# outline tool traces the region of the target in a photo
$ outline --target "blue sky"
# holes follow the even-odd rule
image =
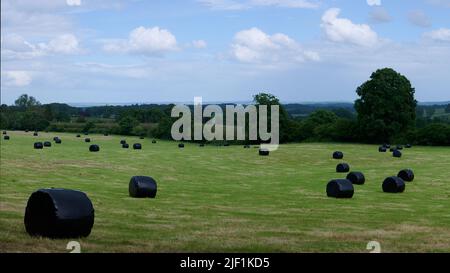
[[[450,0],[248,0],[177,0],[173,1],[105,0],[2,0],[1,19],[1,103],[11,104],[21,93],[28,93],[44,103],[55,102],[75,103],[178,102],[192,101],[194,96],[202,96],[204,101],[249,101],[254,93],[263,91],[273,93],[284,102],[340,101],[352,101],[356,99],[355,88],[368,79],[376,68],[391,67],[409,78],[416,89],[416,98],[421,101],[450,101]]]

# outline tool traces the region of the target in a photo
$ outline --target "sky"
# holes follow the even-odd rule
[[[1,103],[12,104],[19,95],[26,93],[35,97],[43,103],[59,102],[68,103],[139,103],[192,102],[195,96],[202,96],[204,101],[250,101],[253,95],[260,92],[273,93],[283,102],[353,102],[357,97],[355,89],[370,78],[371,73],[380,68],[389,67],[406,76],[416,89],[416,100],[423,101],[450,101],[450,0],[169,0],[1,0]]]

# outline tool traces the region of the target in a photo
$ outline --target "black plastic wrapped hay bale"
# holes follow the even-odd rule
[[[344,156],[342,152],[338,151],[335,151],[333,154],[333,159],[343,159]]]
[[[412,148],[412,145],[411,144],[407,144],[406,143],[405,148],[409,148],[407,149]]]
[[[133,149],[138,150],[142,149],[142,145],[140,143],[136,143],[134,144],[133,145]]]
[[[339,163],[336,167],[336,172],[341,173],[346,173],[350,171],[350,166],[346,163]]]
[[[77,134],[76,137],[79,138],[82,136],[79,134]]]
[[[39,133],[35,132],[34,131],[33,136],[38,136],[38,134]]]
[[[58,139],[55,139],[55,143],[57,144],[61,144],[62,142],[60,138],[56,138]]]
[[[152,140],[152,143],[155,144],[158,142],[156,140]]]
[[[178,146],[180,148],[184,148],[184,144],[183,143],[179,143]]]
[[[79,191],[63,189],[40,189],[32,194],[29,198],[25,212],[24,222],[26,230],[31,236],[40,236],[54,238],[70,238],[87,237],[91,232],[94,222],[94,209],[92,203],[85,193]]]
[[[157,191],[157,184],[155,180],[153,178],[145,176],[133,176],[130,181],[129,186],[129,194],[131,197],[140,198],[144,198],[146,197],[151,198],[155,198]]]
[[[267,149],[259,149],[259,155],[262,156],[268,156],[269,154],[269,150]]]
[[[387,151],[386,147],[382,146],[380,146],[378,150],[380,152],[387,152]]]
[[[109,136],[109,134],[108,133],[104,133],[104,136]]]
[[[250,147],[250,145],[245,145],[243,146],[245,149],[249,149]]]
[[[365,182],[365,177],[363,173],[361,172],[350,172],[346,177],[348,180],[352,182],[352,184],[363,185]]]
[[[226,147],[230,146],[230,144],[226,142],[222,145]]]
[[[121,145],[126,144],[126,140],[122,139],[121,141],[120,139],[120,144],[123,144]]]
[[[123,145],[122,143],[122,148],[128,149],[129,148],[129,144],[125,143]]]
[[[143,138],[144,140],[144,136],[140,136],[141,141]]]
[[[30,131],[28,129],[24,131],[27,133]]]
[[[92,144],[94,145],[90,145],[89,150],[91,152],[99,152],[100,148],[98,145]]]
[[[342,198],[352,198],[354,193],[354,189],[353,185],[351,181],[347,179],[334,179],[336,180],[331,180],[327,185],[326,192],[327,190],[327,196],[329,197]]]
[[[5,131],[2,132],[4,136],[5,135],[8,133]]]
[[[398,177],[392,176],[394,177],[389,177],[385,179],[382,185],[382,188],[384,192],[391,193],[400,193],[404,191],[405,189],[405,184],[403,180],[399,177]]]
[[[44,145],[44,147],[51,147],[51,142],[47,141],[43,143]]]
[[[6,135],[2,138],[4,138],[4,140],[10,140],[10,136]]]
[[[34,145],[34,149],[43,149],[43,143],[41,142],[35,142]]]
[[[91,142],[90,138],[85,138],[85,142],[89,143],[90,142]]]
[[[404,169],[399,172],[397,176],[398,177],[407,182],[412,182],[414,179],[415,178],[414,173],[411,169]]]
[[[401,151],[400,151],[396,149],[393,151],[393,157],[400,158],[402,157],[402,155]]]
[[[60,138],[56,136],[52,138],[54,139],[53,140],[55,141]]]
[[[199,144],[199,147],[204,147],[205,145],[206,144],[203,143]]]

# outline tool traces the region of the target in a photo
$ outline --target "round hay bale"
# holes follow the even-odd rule
[[[199,147],[204,147],[205,145],[206,144],[203,143],[199,144]]]
[[[91,142],[90,138],[85,138],[85,142],[89,143],[90,142]]]
[[[122,139],[121,141],[120,139],[120,144],[123,144],[121,145],[126,144],[126,140]]]
[[[27,133],[30,131],[27,129],[24,131]]]
[[[38,134],[39,133],[35,132],[34,131],[33,136],[38,136]]]
[[[5,131],[3,131],[3,135],[6,135],[8,133]]]
[[[178,146],[179,148],[183,148],[186,146],[182,143],[179,143]]]
[[[225,147],[231,146],[230,145],[230,144],[226,142],[222,145]]]
[[[91,152],[99,152],[100,148],[98,145],[92,144],[94,145],[90,145],[89,150]]]
[[[393,157],[400,158],[402,157],[402,155],[401,151],[397,150],[394,150],[393,153]]]
[[[109,136],[109,134],[108,133],[104,133],[104,136]]]
[[[333,159],[343,159],[344,156],[342,152],[338,151],[335,151],[332,156],[333,156]]]
[[[61,144],[62,142],[60,138],[56,138],[58,139],[55,139],[55,143],[57,144]]]
[[[354,193],[354,189],[353,185],[351,181],[347,179],[335,179],[330,181],[327,185],[326,189],[327,195],[328,197],[341,198],[352,198]]]
[[[269,150],[267,149],[259,149],[259,155],[262,156],[268,156],[269,154]]]
[[[140,198],[144,198],[146,197],[151,198],[155,198],[157,191],[157,184],[155,180],[153,178],[145,176],[133,176],[130,181],[129,186],[129,194],[131,197]]]
[[[47,141],[45,142],[44,143],[44,147],[51,147],[51,142]]]
[[[336,167],[336,172],[341,173],[345,173],[349,172],[350,168],[348,164],[346,163],[339,163]]]
[[[346,180],[347,179],[353,183],[351,184],[363,185],[365,182],[365,177],[363,173],[361,172],[351,172],[346,176]]]
[[[134,144],[133,145],[133,149],[138,150],[142,149],[142,145],[140,143],[136,143]]]
[[[382,185],[382,188],[384,192],[389,193],[400,193],[404,191],[405,189],[405,184],[403,180],[399,177],[398,177],[392,176],[394,177],[389,177],[385,179]]]
[[[76,137],[79,138],[82,136],[79,134],[77,134]]]
[[[244,145],[244,147],[243,145],[244,149],[249,149],[250,147],[250,145]]]
[[[144,136],[140,136],[141,141],[143,138],[144,140]]]
[[[158,142],[156,140],[152,140],[152,143],[155,144]]]
[[[31,194],[28,200],[25,212],[24,221],[26,232],[32,236],[41,236],[53,238],[70,238],[87,237],[91,232],[94,222],[94,208],[90,200],[85,193],[79,191],[63,189],[41,189]]]
[[[122,148],[128,149],[129,148],[129,144],[125,143],[123,143],[122,146]]]
[[[401,170],[398,174],[397,177],[401,178],[404,181],[408,182],[412,182],[414,179],[415,178],[414,173],[411,169],[403,169],[405,170]]]
[[[10,136],[6,135],[2,138],[4,138],[4,140],[10,140]]]
[[[380,152],[387,152],[387,151],[386,147],[382,146],[380,146],[378,150]]]
[[[43,143],[41,142],[35,142],[34,145],[34,149],[43,149]]]
[[[405,148],[409,148],[407,149],[412,148],[412,145],[411,144],[407,144],[406,143]]]

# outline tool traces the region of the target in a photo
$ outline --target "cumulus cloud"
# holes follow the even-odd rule
[[[10,34],[2,38],[1,44],[2,48],[2,57],[9,59],[27,59],[39,57],[51,54],[65,54],[63,55],[80,53],[81,51],[78,40],[73,34],[65,34],[58,36],[51,40],[47,43],[33,43],[29,42],[19,35],[15,34]]]
[[[431,22],[427,15],[422,11],[418,10],[414,11],[409,12],[408,17],[408,19],[410,22],[412,24],[419,27],[429,27],[431,26]]]
[[[429,38],[436,41],[449,42],[450,42],[450,29],[446,28],[439,28],[441,29],[434,30],[430,32],[426,33],[425,32],[425,37]]]
[[[243,30],[235,34],[234,40],[231,46],[231,54],[238,61],[246,63],[272,63],[289,62],[293,61],[298,62],[309,60],[318,61],[320,58],[317,52],[311,51],[306,51],[295,41],[285,34],[277,33],[273,35],[269,35],[257,28],[250,28],[252,29]]]
[[[67,5],[72,6],[80,6],[81,4],[81,0],[66,0]]]
[[[363,24],[354,24],[351,20],[344,18],[339,18],[340,9],[336,8],[331,8],[326,11],[322,17],[322,21],[321,26],[324,31],[326,36],[330,41],[337,42],[351,43],[356,45],[370,47],[376,45],[379,41],[377,33],[373,31],[369,25]]]
[[[26,71],[15,70],[13,71],[6,71],[2,72],[2,82],[4,79],[4,84],[7,86],[18,87],[22,87],[27,86],[32,82],[32,78],[28,72]]]
[[[162,29],[158,27],[146,28],[141,26],[131,31],[127,40],[118,40],[106,42],[104,46],[104,50],[111,52],[133,53],[137,54],[152,55],[160,55],[166,52],[178,50],[177,41],[174,35],[166,29]]]
[[[370,6],[380,6],[381,4],[381,0],[367,0],[367,4]]]

